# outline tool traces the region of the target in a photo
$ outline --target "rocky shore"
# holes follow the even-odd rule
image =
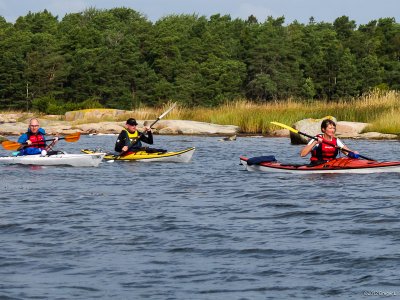
[[[105,116],[103,111],[97,112],[90,109],[90,118],[83,112],[69,112],[64,116],[50,115],[39,117],[40,124],[46,130],[47,134],[52,135],[60,134],[61,135],[77,132],[84,134],[118,134],[124,127],[125,121],[100,121],[104,119],[110,120],[110,115]],[[207,135],[230,136],[241,134],[239,127],[234,125],[222,125],[186,120],[161,120],[153,126],[155,134],[178,135]],[[384,134],[375,132],[362,133],[368,124],[364,123],[340,121],[337,124],[337,136],[343,138],[372,139],[397,139],[397,135]],[[4,136],[13,135],[19,135],[26,132],[28,121],[35,115],[28,113],[2,113],[0,116],[0,135]],[[322,119],[309,119],[303,120],[291,125],[298,130],[309,134],[314,135],[320,132],[319,125]],[[271,136],[280,136],[291,137],[292,143],[304,143],[305,139],[296,141],[287,129],[279,129],[271,133]],[[155,120],[137,120],[139,124],[139,130],[145,126],[150,124]],[[116,110],[107,110],[111,112],[112,116],[116,117]],[[83,120],[93,120],[89,123],[83,123]]]
[[[78,132],[82,134],[118,134],[124,127],[125,121],[100,121],[104,119],[110,120],[110,116],[105,117],[100,113],[96,119],[92,115],[89,119],[84,113],[75,114],[76,118],[70,115],[64,116],[60,116],[50,115],[38,117],[41,127],[43,127],[48,135],[54,135],[58,134],[63,135]],[[153,127],[154,134],[179,135],[207,135],[230,136],[239,133],[239,127],[232,125],[222,125],[186,120],[159,120]],[[6,114],[2,113],[0,116],[0,136],[19,135],[27,131],[29,120],[35,115],[26,113],[19,114],[15,113]],[[145,126],[149,126],[155,120],[137,120],[138,124],[139,131]],[[83,123],[83,120],[93,120],[89,123]],[[93,110],[89,113],[93,114]]]

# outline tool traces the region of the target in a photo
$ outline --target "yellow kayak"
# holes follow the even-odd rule
[[[170,152],[161,152],[149,153],[144,150],[142,150],[122,156],[116,154],[108,153],[104,156],[104,160],[108,160],[109,161],[113,160],[124,161],[129,161],[152,162],[156,161],[165,162],[179,162],[186,163],[190,161],[195,151],[195,147],[191,147],[180,151]],[[82,152],[86,154],[91,154],[96,152],[95,150],[83,149]]]

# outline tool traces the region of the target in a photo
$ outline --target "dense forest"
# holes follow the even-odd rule
[[[311,17],[308,24],[296,22],[286,25],[284,17],[275,18],[270,17],[261,22],[251,15],[247,20],[233,19],[228,15],[214,15],[209,17],[194,15],[170,15],[153,23],[137,11],[126,8],[103,10],[91,8],[79,13],[66,14],[61,20],[47,11],[27,14],[10,23],[0,16],[0,109],[36,110],[55,114],[74,109],[96,107],[127,109],[143,106],[156,106],[171,100],[186,106],[215,106],[238,99],[246,99],[260,103],[290,99],[319,100],[334,101],[340,99],[357,97],[374,88],[400,90],[400,27],[394,18],[381,18],[360,26],[346,16],[338,17],[333,23],[317,22]]]

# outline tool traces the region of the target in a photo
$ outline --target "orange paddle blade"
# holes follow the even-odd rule
[[[14,151],[19,149],[19,148],[25,144],[23,144],[20,143],[11,141],[4,141],[1,143],[4,149]],[[65,139],[67,142],[75,142],[79,140],[80,138],[80,132],[76,132],[65,136],[66,137],[60,137],[59,140]],[[48,139],[50,140],[45,140],[46,142],[49,141],[53,141],[56,139]]]
[[[74,133],[67,135],[62,139],[64,139],[68,142],[75,142],[79,140],[80,138],[81,133],[79,132],[75,132],[77,133]]]
[[[78,141],[81,136],[81,133],[80,132],[77,132],[69,134],[62,138],[60,139],[63,139],[67,142],[74,142]]]
[[[17,142],[9,141],[3,141],[2,144],[3,148],[7,150],[18,150],[21,146],[21,144]]]

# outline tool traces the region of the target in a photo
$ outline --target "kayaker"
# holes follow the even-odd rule
[[[29,126],[27,132],[21,135],[18,140],[18,143],[21,143],[22,145],[19,151],[18,155],[28,155],[39,154],[46,155],[47,151],[51,150],[53,146],[57,143],[59,137],[55,137],[53,141],[50,145],[46,146],[45,135],[45,130],[40,127],[39,121],[36,117],[29,120]]]
[[[146,134],[138,132],[137,127],[138,123],[134,118],[130,118],[126,121],[125,128],[120,133],[115,144],[115,151],[126,154],[130,152],[135,152],[143,149],[142,142],[149,144],[153,144],[153,138],[152,129],[149,127],[143,127]]]
[[[350,153],[354,156],[354,154],[358,154],[358,152],[350,150],[340,139],[335,137],[336,127],[336,123],[329,119],[324,119],[321,124],[321,128],[322,134],[317,135],[318,140],[311,139],[309,143],[302,149],[300,155],[303,157],[307,155],[311,152],[311,159],[310,157],[311,164],[314,164],[329,161],[336,158],[340,150],[341,151],[346,154]]]

